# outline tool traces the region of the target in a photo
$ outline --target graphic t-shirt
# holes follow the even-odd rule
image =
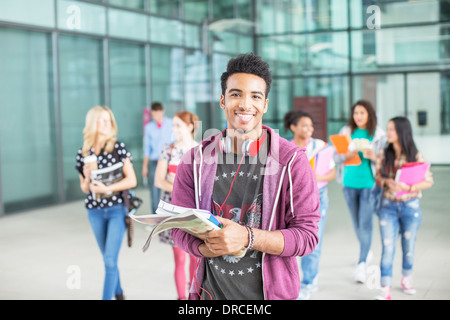
[[[256,157],[245,156],[240,167],[238,167],[243,155],[227,154],[221,154],[217,168],[213,192],[213,201],[212,210],[213,214],[218,214],[221,206],[225,200],[220,216],[231,220],[242,225],[260,229],[262,216],[262,202],[264,170],[267,157],[268,143],[266,139]],[[211,294],[214,300],[245,299],[259,300],[264,298],[262,280],[262,253],[256,250],[248,250],[245,256],[241,258],[229,255],[206,259],[205,275],[202,287]],[[201,291],[203,299],[211,299],[205,291]],[[234,182],[229,197],[228,195],[233,178]]]
[[[371,160],[363,157],[362,151],[365,146],[370,145],[371,141],[373,140],[373,136],[369,136],[368,130],[356,128],[351,136],[352,140],[352,144],[360,151],[358,153],[361,159],[362,163],[357,166],[348,165],[344,166],[343,186],[358,189],[368,188],[372,188],[375,182],[375,179],[371,167]]]

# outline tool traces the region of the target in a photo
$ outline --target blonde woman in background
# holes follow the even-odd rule
[[[180,162],[183,155],[189,150],[199,144],[194,139],[194,130],[199,119],[196,115],[188,111],[179,111],[173,118],[173,134],[176,141],[171,144],[165,145],[162,150],[160,157],[158,161],[155,173],[155,186],[163,191],[161,197],[165,202],[171,203],[172,199],[173,184],[175,177],[177,167]],[[186,300],[186,295],[187,289],[186,284],[185,267],[186,253],[181,249],[175,246],[170,234],[170,230],[159,234],[162,242],[172,245],[175,263],[175,269],[174,273],[176,286],[179,300]],[[189,273],[191,282],[194,273],[195,265],[195,257],[189,254],[190,258]]]
[[[125,218],[127,211],[121,191],[133,188],[138,184],[133,167],[131,154],[126,149],[124,143],[117,140],[117,125],[113,113],[107,106],[95,106],[88,111],[83,132],[84,140],[82,148],[78,150],[76,158],[76,168],[79,173],[81,190],[86,194],[85,203],[90,223],[102,255],[105,267],[105,274],[102,300],[111,300],[114,295],[117,300],[123,300],[124,298],[119,276],[118,263],[118,256],[126,229]],[[99,169],[110,167],[118,163],[123,163],[122,171],[123,179],[107,186],[101,182],[91,180],[92,163],[86,163],[89,158],[97,158],[92,164]]]

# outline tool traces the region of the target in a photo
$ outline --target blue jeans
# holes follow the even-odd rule
[[[88,209],[88,214],[89,220],[102,255],[105,267],[105,276],[102,300],[111,300],[113,295],[122,293],[122,290],[119,277],[118,262],[118,256],[126,229],[125,218],[127,211],[124,205],[120,204],[112,207],[95,209]]]
[[[149,181],[150,191],[150,196],[152,213],[156,213],[160,199],[161,195],[161,190],[154,185],[155,173],[157,165],[158,160],[151,160],[150,163]]]
[[[353,224],[360,246],[360,253],[358,263],[365,262],[371,247],[372,242],[373,222],[373,215],[377,212],[379,195],[379,189],[376,185],[372,188],[359,189],[343,187],[343,193],[349,209]]]
[[[321,219],[318,225],[318,231],[319,241],[315,249],[311,254],[301,257],[301,266],[303,274],[303,278],[301,284],[303,286],[312,284],[318,273],[324,232],[328,210],[329,202],[327,185],[319,189],[320,199],[320,206],[319,211],[321,214]]]
[[[407,201],[393,201],[383,198],[380,213],[379,222],[382,242],[381,275],[381,286],[391,286],[392,280],[392,268],[394,259],[397,236],[401,235],[402,254],[402,275],[408,276],[412,274],[414,258],[414,252],[417,234],[422,218],[422,214],[420,206],[420,202],[418,198]]]

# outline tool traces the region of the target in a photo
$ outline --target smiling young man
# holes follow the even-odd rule
[[[319,195],[314,175],[304,150],[282,138],[272,129],[262,124],[263,115],[268,111],[268,96],[272,79],[268,64],[255,54],[244,54],[230,60],[226,71],[222,75],[222,94],[220,98],[220,107],[225,113],[228,128],[223,132],[202,141],[200,145],[185,154],[178,168],[173,190],[172,204],[209,210],[214,213],[223,224],[223,229],[208,232],[204,241],[178,229],[172,229],[172,236],[176,245],[199,258],[199,264],[190,292],[190,299],[297,299],[300,287],[299,272],[295,256],[307,255],[313,251],[318,241]]]

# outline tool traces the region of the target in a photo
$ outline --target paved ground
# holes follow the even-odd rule
[[[103,279],[103,263],[88,221],[82,200],[4,216],[0,220],[0,300],[16,299],[23,300],[77,300],[82,299],[93,300],[101,298]],[[432,167],[436,183],[431,190],[425,191],[422,202],[423,220],[417,241],[414,278],[417,294],[413,296],[404,295],[400,290],[401,250],[398,242],[394,270],[393,299],[450,299],[450,210],[446,200],[449,195],[450,167]],[[365,285],[353,283],[352,274],[359,249],[340,187],[334,182],[329,186],[330,208],[325,234],[320,272],[319,291],[313,295],[313,299],[340,300],[371,300],[378,292],[375,288],[378,284],[378,265],[381,254],[378,219],[374,229],[373,249],[374,257],[369,268],[369,282]],[[135,245],[131,249],[124,244],[119,257],[122,284],[127,299],[140,300],[172,300],[177,298],[173,277],[173,260],[171,248],[156,241],[152,243],[148,251],[144,254],[141,249],[149,232],[142,226],[136,226]],[[136,193],[146,201],[139,213],[144,214],[149,211],[148,189],[138,189]]]

